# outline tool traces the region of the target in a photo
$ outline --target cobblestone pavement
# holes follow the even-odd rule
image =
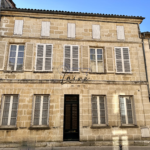
[[[145,146],[145,147],[134,146],[130,147],[124,147],[121,149],[118,147],[113,147],[109,146],[103,147],[98,147],[89,146],[85,147],[59,147],[49,148],[51,147],[47,148],[49,147],[41,148],[0,148],[0,150],[150,150],[150,147]]]

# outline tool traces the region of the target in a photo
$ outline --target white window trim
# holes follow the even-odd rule
[[[34,71],[39,72],[51,72],[53,69],[53,44],[45,44],[37,43],[36,46],[36,53],[35,64]],[[43,70],[36,70],[37,56],[37,51],[38,45],[43,45],[44,47],[44,51],[43,54],[44,52],[43,56]],[[44,69],[45,67],[45,57],[46,59],[45,55],[46,49],[46,45],[51,45],[52,47],[51,61],[51,70],[46,70]]]
[[[7,70],[10,71],[23,71],[24,70],[24,66],[25,54],[25,45],[22,45],[10,44],[9,49],[9,56],[7,66]],[[15,59],[15,63],[14,70],[10,70],[8,69],[9,65],[9,61],[11,48],[11,45],[16,45],[17,46]],[[19,46],[24,46],[24,51],[23,64],[22,63],[23,67],[22,65],[22,70],[16,70],[17,66],[17,60],[18,56]]]
[[[95,56],[96,60],[95,58],[96,64],[96,72],[91,71],[91,73],[104,73],[104,52],[103,48],[91,48],[89,49],[94,49],[95,51]],[[97,55],[97,49],[102,49],[102,61],[101,61],[103,64],[103,72],[99,72],[98,69],[98,67],[97,62],[98,64]],[[90,54],[90,65],[91,63],[91,52]]]
[[[79,67],[80,69],[79,64],[80,64],[79,60],[80,62],[79,57],[80,59],[79,54],[80,56],[79,51],[79,46],[77,45],[64,45],[64,46],[63,50],[64,48],[63,56],[63,72],[66,72],[65,69],[65,46],[70,46],[71,48],[70,47],[71,51],[70,56],[71,54],[70,61],[70,65],[71,67],[69,71],[66,71],[69,72],[79,72]],[[72,70],[73,68],[72,63],[73,65],[72,60],[73,60],[72,55],[72,48],[73,46],[77,46],[78,48],[78,71],[74,71]]]
[[[129,47],[114,47],[115,54],[114,52],[115,56],[115,65],[116,73],[120,74],[121,73],[128,74],[132,74],[132,71],[130,57],[130,51]],[[123,48],[128,48],[129,52],[129,56],[130,68],[130,72],[125,72],[124,69],[125,71],[124,65],[123,52]],[[117,72],[117,68],[116,59],[117,61],[116,56],[116,50],[115,49],[117,48],[121,48],[122,64],[122,66],[123,72]]]

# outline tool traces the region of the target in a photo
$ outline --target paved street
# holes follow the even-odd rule
[[[97,147],[89,146],[91,147],[87,146],[89,147],[65,147],[61,148],[63,147],[59,147],[49,148],[51,147],[47,148],[49,147],[43,148],[0,148],[0,150],[121,150],[117,147],[104,146],[106,147],[102,146],[104,147]],[[141,147],[134,146],[130,147],[123,147],[122,150],[150,150],[150,147]]]

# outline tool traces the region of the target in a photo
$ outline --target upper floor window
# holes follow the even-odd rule
[[[50,36],[50,22],[42,22],[41,36]]]
[[[23,27],[23,20],[15,20],[14,33],[16,35],[22,35]]]
[[[103,53],[103,49],[99,48],[94,48],[96,49],[92,48],[90,50],[90,66],[91,72],[104,72],[104,68]]]
[[[131,73],[131,66],[130,61],[129,48],[125,47],[115,47],[115,51],[116,65],[116,72],[119,73]]]
[[[135,112],[133,97],[129,96],[120,96],[120,107],[121,121],[122,124],[136,124]]]
[[[76,33],[75,28],[75,24],[73,23],[68,23],[68,37],[73,38],[75,38],[75,31]]]
[[[9,61],[8,64],[8,70],[14,71],[18,71],[23,70],[23,66],[24,54],[24,45],[10,45]]]
[[[150,39],[148,39],[149,48],[150,50]]]
[[[125,40],[124,27],[125,26],[117,26],[117,36],[118,40]]]
[[[100,39],[100,25],[92,25],[93,40],[94,39]]]
[[[36,61],[36,69],[34,70],[39,71],[52,71],[52,62],[53,46],[50,44],[38,44],[37,46]]]
[[[19,96],[17,95],[4,95],[2,101],[1,117],[1,126],[15,126],[16,124],[17,117],[18,101]]]
[[[107,112],[106,97],[104,96],[92,96],[91,102],[92,104],[92,122],[93,126],[95,123],[95,125],[100,124],[98,125],[103,124],[107,124]]]

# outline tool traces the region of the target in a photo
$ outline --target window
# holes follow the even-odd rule
[[[104,68],[103,55],[103,49],[97,48],[99,49],[95,49],[91,48],[90,51],[90,66],[91,72],[104,72]]]
[[[93,39],[100,39],[100,26],[98,25],[92,25],[93,37]]]
[[[9,59],[8,66],[8,70],[14,71],[18,71],[23,70],[23,66],[24,54],[24,45],[10,45],[10,50]]]
[[[79,50],[78,46],[73,45],[75,46],[65,45],[64,48],[64,71],[71,72],[69,71],[74,72],[78,72],[79,70]]]
[[[116,72],[119,73],[131,73],[131,66],[130,61],[129,48],[125,47],[116,47],[115,50],[116,64]]]
[[[22,35],[23,25],[23,20],[15,20],[14,33],[16,35]]]
[[[17,95],[4,95],[4,98],[2,100],[2,106],[1,117],[2,115],[1,119],[2,117],[1,122],[1,126],[15,126],[16,124],[17,116],[18,102],[19,96]]]
[[[50,34],[50,22],[42,22],[42,25],[41,36],[49,36]]]
[[[120,96],[120,107],[121,121],[122,124],[135,124],[135,119],[134,108],[134,104],[132,96]]]
[[[52,62],[53,46],[50,44],[38,44],[37,47],[36,62],[36,71],[52,71]]]
[[[117,26],[117,36],[118,40],[124,40],[125,39],[124,30],[124,26]]]
[[[75,24],[73,23],[68,23],[68,37],[73,38],[75,38]]]
[[[92,101],[91,99],[92,107],[92,124],[107,124],[107,116],[106,101],[106,97],[104,96],[92,96]]]
[[[150,39],[148,39],[149,48],[150,50]]]
[[[49,123],[48,124],[49,116],[49,95],[34,95],[33,106],[33,110],[32,121],[32,125],[48,125]]]

